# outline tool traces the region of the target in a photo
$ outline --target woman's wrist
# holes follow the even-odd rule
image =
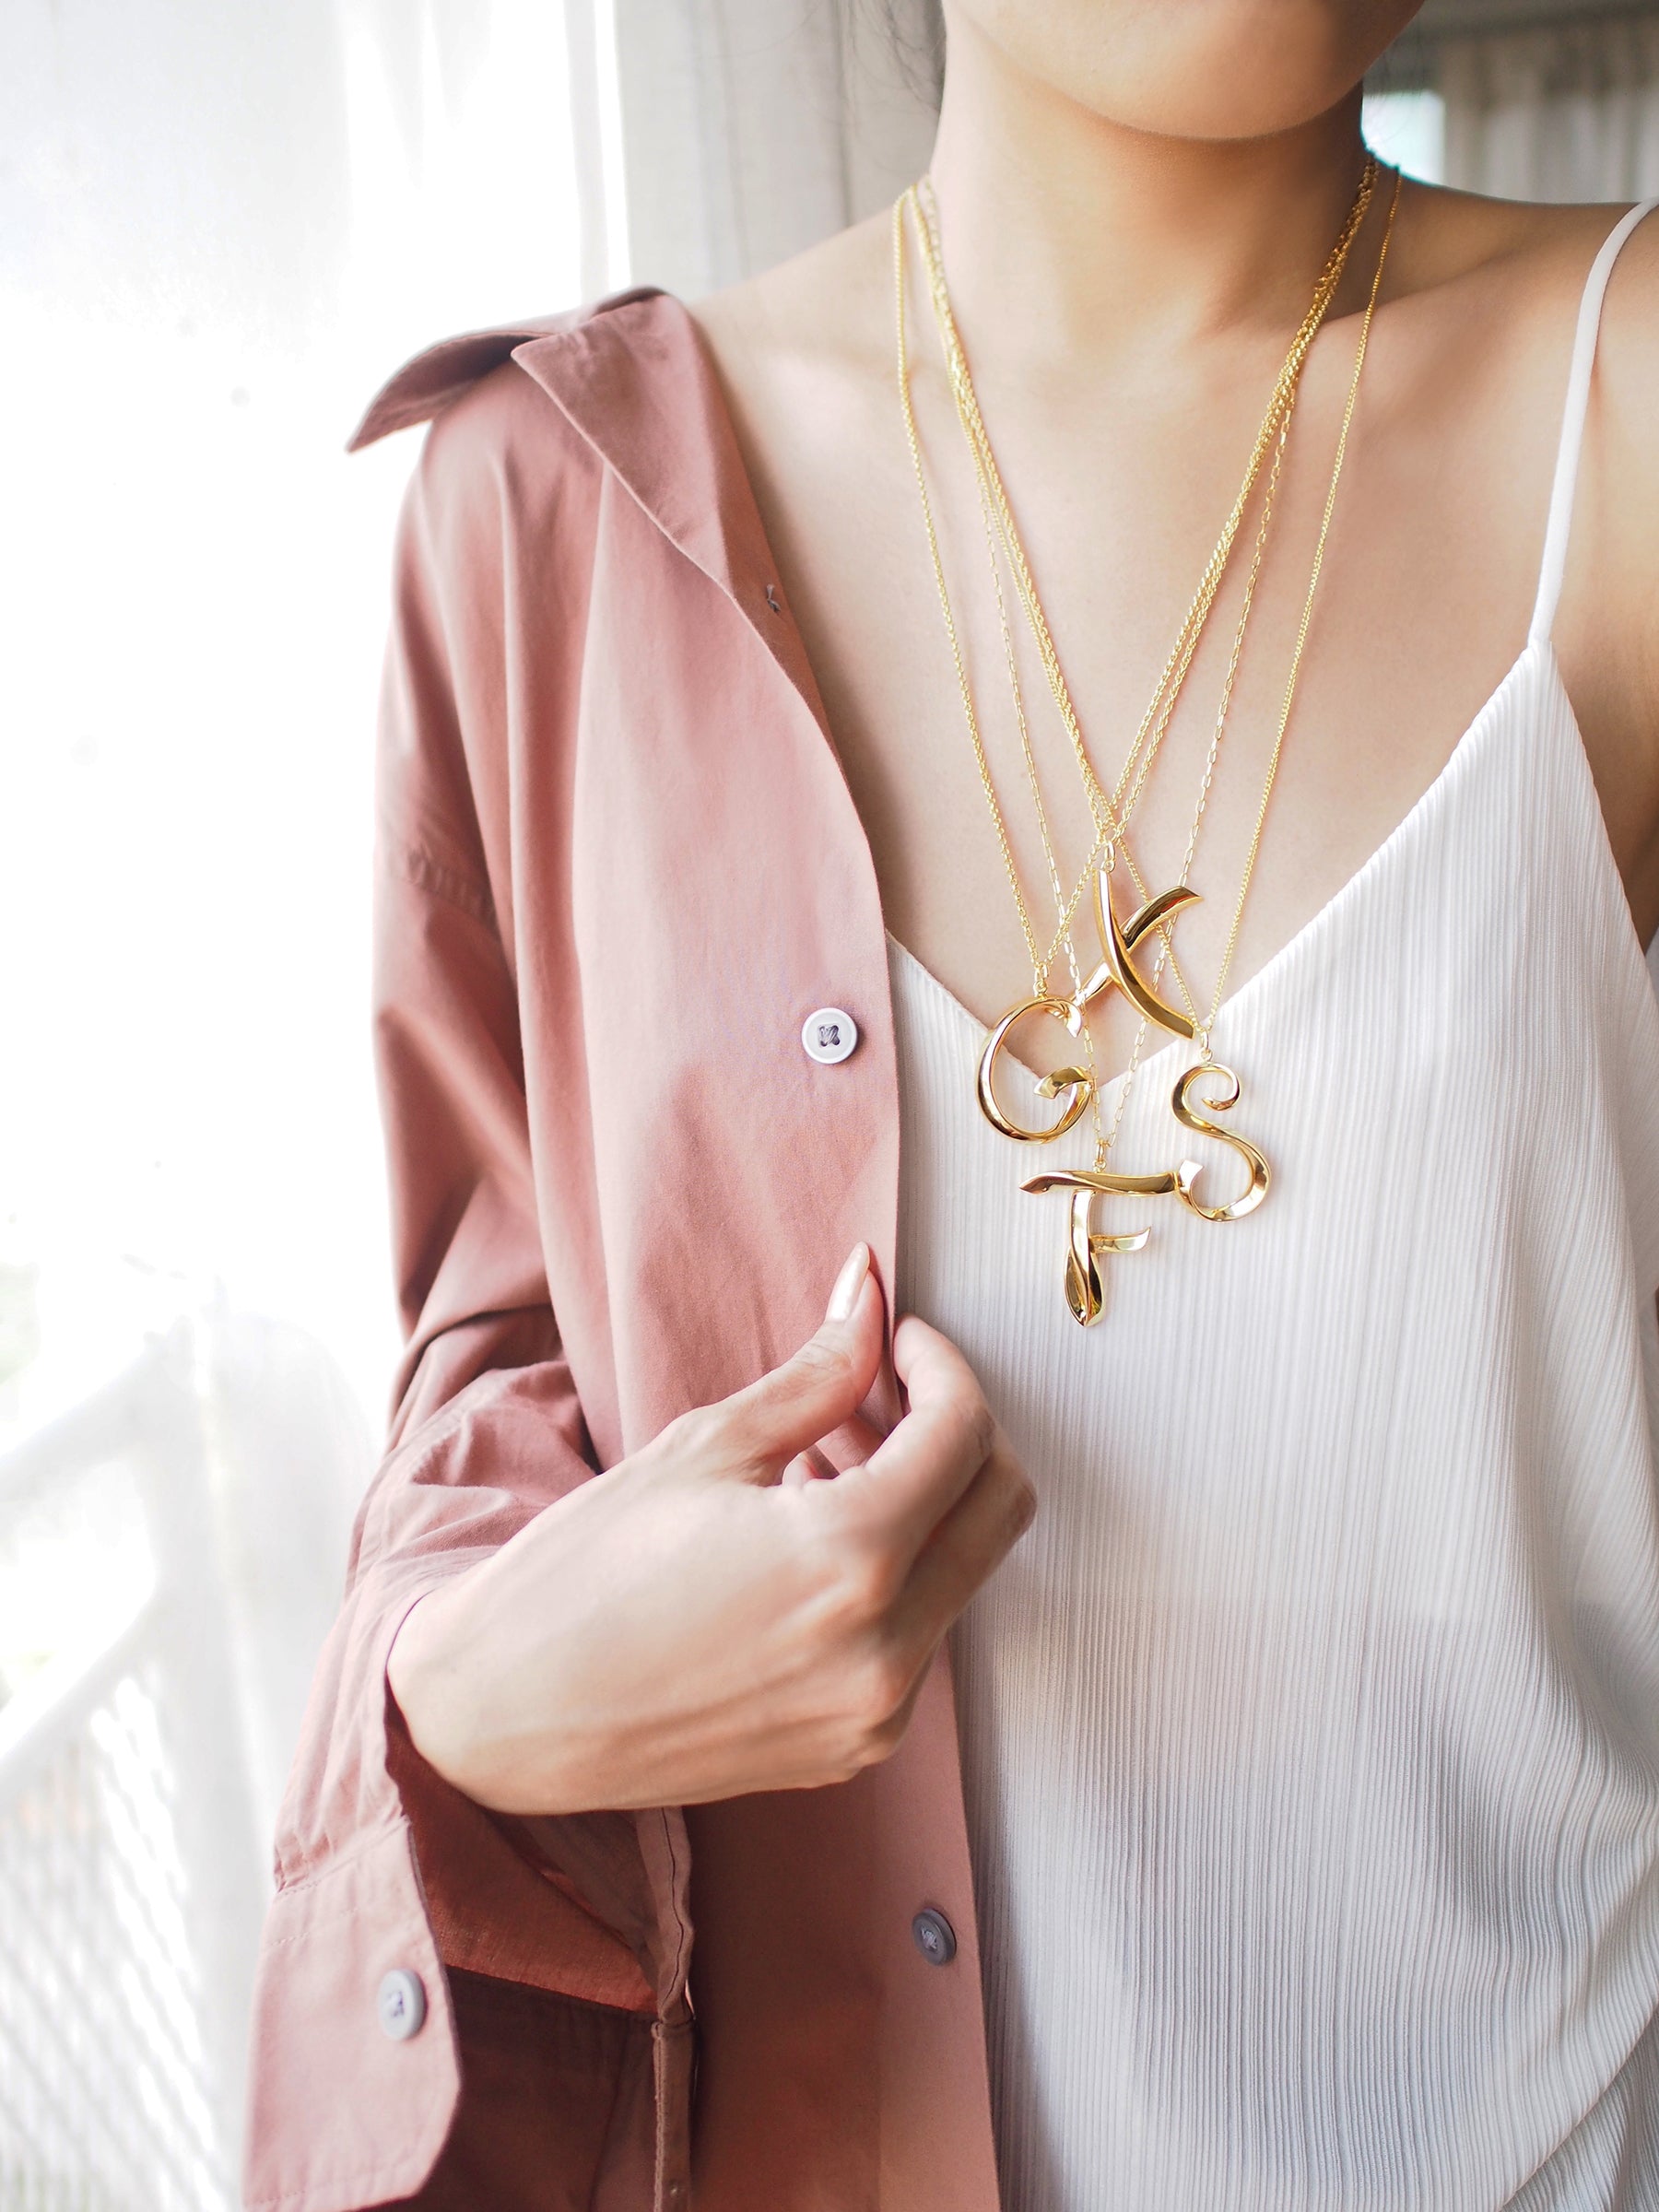
[[[515,1663],[511,1628],[503,1641],[501,1594],[480,1565],[418,1598],[403,1618],[388,1655],[385,1679],[416,1750],[443,1781],[488,1810],[553,1812],[567,1809],[559,1797],[552,1729],[544,1724],[524,1741],[496,1691],[513,1680]],[[526,1767],[534,1771],[533,1803],[526,1803]]]
[[[427,1591],[406,1613],[390,1646],[385,1667],[386,1684],[417,1751],[444,1780],[465,1791],[468,1735],[465,1668],[459,1664],[453,1638],[447,1636],[457,1584]]]

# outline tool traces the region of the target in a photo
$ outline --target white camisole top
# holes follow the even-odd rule
[[[983,1029],[901,946],[889,946],[902,1094],[899,1298],[960,1344],[1041,1491],[1038,1519],[951,1630],[1005,2212],[1659,2212],[1659,1013],[1551,641],[1603,293],[1638,209],[1615,229],[1591,273],[1580,320],[1536,606],[1525,647],[1422,798],[1353,880],[1222,1008],[1216,1051],[1241,1075],[1251,1135],[1275,1171],[1267,1203],[1237,1224],[1208,1224],[1169,1200],[1111,1202],[1102,1225],[1155,1228],[1145,1251],[1106,1260],[1108,1311],[1082,1331],[1062,1300],[1066,1198],[1018,1188],[1037,1168],[1089,1164],[1085,1128],[1038,1152],[1014,1147],[982,1121],[972,1093]],[[1130,1167],[1207,1152],[1171,1121],[1167,1098],[1192,1049],[1178,1039],[1142,1063],[1116,1149]],[[1214,1148],[1218,1188],[1237,1185],[1238,1159]]]

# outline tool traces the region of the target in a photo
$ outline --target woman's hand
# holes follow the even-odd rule
[[[387,1677],[416,1746],[442,1776],[476,1801],[504,1813],[540,1814],[689,1803],[842,1781],[896,1749],[936,1648],[951,1622],[1030,1522],[1036,1500],[959,1352],[927,1324],[907,1316],[894,1333],[894,1361],[911,1408],[888,1436],[833,1479],[812,1479],[815,1448],[853,1418],[876,1376],[882,1343],[882,1300],[861,1245],[841,1272],[823,1326],[794,1358],[746,1390],[675,1420],[651,1444],[550,1506],[492,1557],[414,1606],[394,1643]]]

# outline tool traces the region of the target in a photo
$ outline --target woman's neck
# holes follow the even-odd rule
[[[1167,137],[1114,124],[1018,67],[969,21],[954,27],[949,66],[931,172],[936,193],[953,302],[979,366],[1039,379],[1087,362],[1092,369],[1170,359],[1170,347],[1294,327],[1353,197],[1363,163],[1359,89],[1325,115],[1272,137],[1226,141]]]

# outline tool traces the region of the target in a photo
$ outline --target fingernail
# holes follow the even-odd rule
[[[867,1245],[860,1241],[853,1249],[837,1277],[828,1305],[826,1318],[831,1321],[845,1320],[852,1312],[868,1268],[870,1255]]]

